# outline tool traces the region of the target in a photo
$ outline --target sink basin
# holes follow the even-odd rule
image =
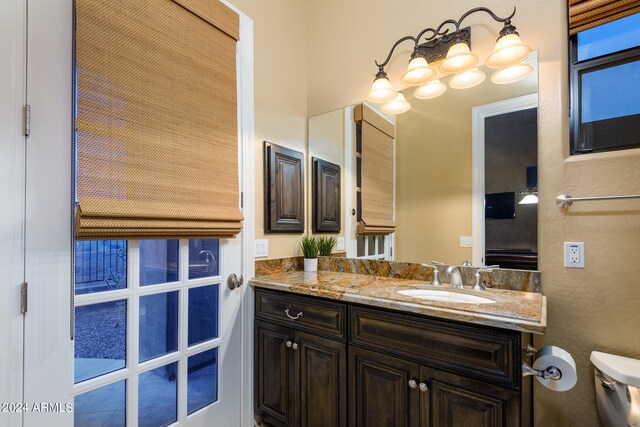
[[[486,304],[495,303],[495,301],[487,298],[461,293],[443,290],[423,289],[412,289],[408,290],[404,290],[396,291],[400,294],[411,297],[421,299],[427,299],[433,301],[469,304]]]

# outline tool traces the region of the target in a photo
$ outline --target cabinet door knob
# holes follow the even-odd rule
[[[298,314],[294,315],[291,314],[288,308],[285,311],[285,313],[290,319],[295,320],[299,319],[304,314],[300,311]]]
[[[297,343],[293,343],[292,346],[292,348],[294,351],[298,349],[298,345]]]
[[[411,389],[413,389],[417,388],[417,381],[414,379],[410,379],[412,380],[409,380],[408,384]]]
[[[287,341],[286,344],[287,347],[290,348],[292,347],[292,343],[291,341]]]
[[[425,382],[421,382],[418,387],[421,392],[425,392],[429,390],[427,384]]]

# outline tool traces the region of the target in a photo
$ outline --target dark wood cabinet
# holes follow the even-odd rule
[[[357,347],[352,346],[349,350],[349,365],[350,377],[349,384],[351,392],[349,401],[350,417],[350,426],[365,427],[419,427],[419,398],[417,386],[419,368],[417,364]],[[410,381],[416,382],[416,388],[410,387]]]
[[[523,361],[522,347],[530,341],[530,334],[448,321],[308,297],[258,289],[256,295],[256,413],[270,425],[316,427],[367,427],[531,427],[531,379],[519,376],[519,368]],[[302,322],[306,312],[310,315]]]
[[[428,380],[431,424],[423,424],[424,427],[430,426],[464,427],[512,427],[530,424],[526,423],[521,424],[519,407],[520,403],[519,392],[506,388],[471,379],[455,374],[430,369],[422,367],[422,377]]]
[[[257,412],[279,424],[285,426],[293,425],[293,420],[295,416],[295,407],[294,365],[288,345],[293,338],[289,328],[262,322],[256,322],[255,335],[255,347],[256,351],[255,364],[255,408]]]
[[[325,335],[343,336],[343,331],[334,331],[331,325],[336,325],[335,315],[340,312],[339,305],[328,303],[325,311],[319,303],[312,299],[299,298],[289,301],[284,297],[285,303],[281,310],[266,302],[278,294],[266,293],[256,297],[256,318],[269,320],[255,320],[255,412],[269,425],[284,427],[347,427],[347,354],[344,340],[330,338]],[[304,319],[306,314],[306,320],[297,324],[291,321]],[[313,333],[314,322],[318,322],[317,331]],[[322,312],[333,313],[326,316],[317,316]],[[340,328],[345,326],[340,322]]]

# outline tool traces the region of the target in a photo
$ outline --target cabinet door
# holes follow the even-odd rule
[[[431,397],[430,409],[433,427],[511,427],[520,426],[519,396],[516,391],[470,379],[457,375],[423,368],[422,374],[429,379],[429,390]]]
[[[255,321],[255,336],[255,406],[256,412],[264,417],[270,422],[276,422],[283,426],[293,425],[293,420],[295,416],[295,394],[293,384],[293,357],[290,357],[291,348],[287,347],[287,342],[293,342],[293,332],[287,328],[263,322]]]
[[[417,387],[419,371],[419,366],[413,363],[354,346],[349,346],[349,359],[350,395],[349,399],[350,417],[350,427],[415,427],[419,425],[420,412],[419,408],[420,392]],[[411,379],[416,382],[416,389],[410,386]]]
[[[347,422],[346,345],[340,342],[301,332],[295,332],[295,342],[298,347],[295,351],[296,377],[295,384],[299,386],[299,420],[294,424],[301,427],[346,427]]]

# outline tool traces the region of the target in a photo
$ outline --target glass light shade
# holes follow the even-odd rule
[[[491,77],[491,81],[496,84],[507,84],[516,82],[523,79],[533,72],[533,66],[529,64],[525,63],[515,65],[502,69],[500,69],[493,73]]]
[[[504,68],[517,64],[523,61],[531,54],[532,50],[529,46],[523,44],[518,34],[509,34],[498,39],[495,46],[492,54],[487,58],[486,63],[488,67],[497,69]]]
[[[422,85],[415,89],[414,93],[414,97],[418,99],[431,99],[439,96],[445,93],[447,89],[447,85],[442,82],[438,79]]]
[[[436,73],[428,64],[425,58],[421,57],[414,57],[409,63],[407,70],[402,76],[401,81],[404,85],[410,86],[423,84],[433,79]]]
[[[449,80],[449,86],[454,89],[467,89],[478,85],[484,81],[486,77],[484,73],[476,68],[457,74]]]
[[[390,83],[387,78],[377,78],[374,82],[367,96],[367,100],[374,103],[383,103],[391,101],[396,97],[397,92],[392,88]]]
[[[470,69],[476,66],[478,62],[478,57],[471,53],[468,45],[463,42],[455,44],[449,48],[446,58],[441,63],[439,66],[439,70],[444,74],[459,73]]]
[[[538,204],[538,196],[535,194],[528,194],[518,203],[521,204]]]
[[[403,94],[399,92],[395,99],[383,105],[381,109],[384,113],[389,114],[400,114],[405,112],[409,110],[411,106],[406,100]]]

